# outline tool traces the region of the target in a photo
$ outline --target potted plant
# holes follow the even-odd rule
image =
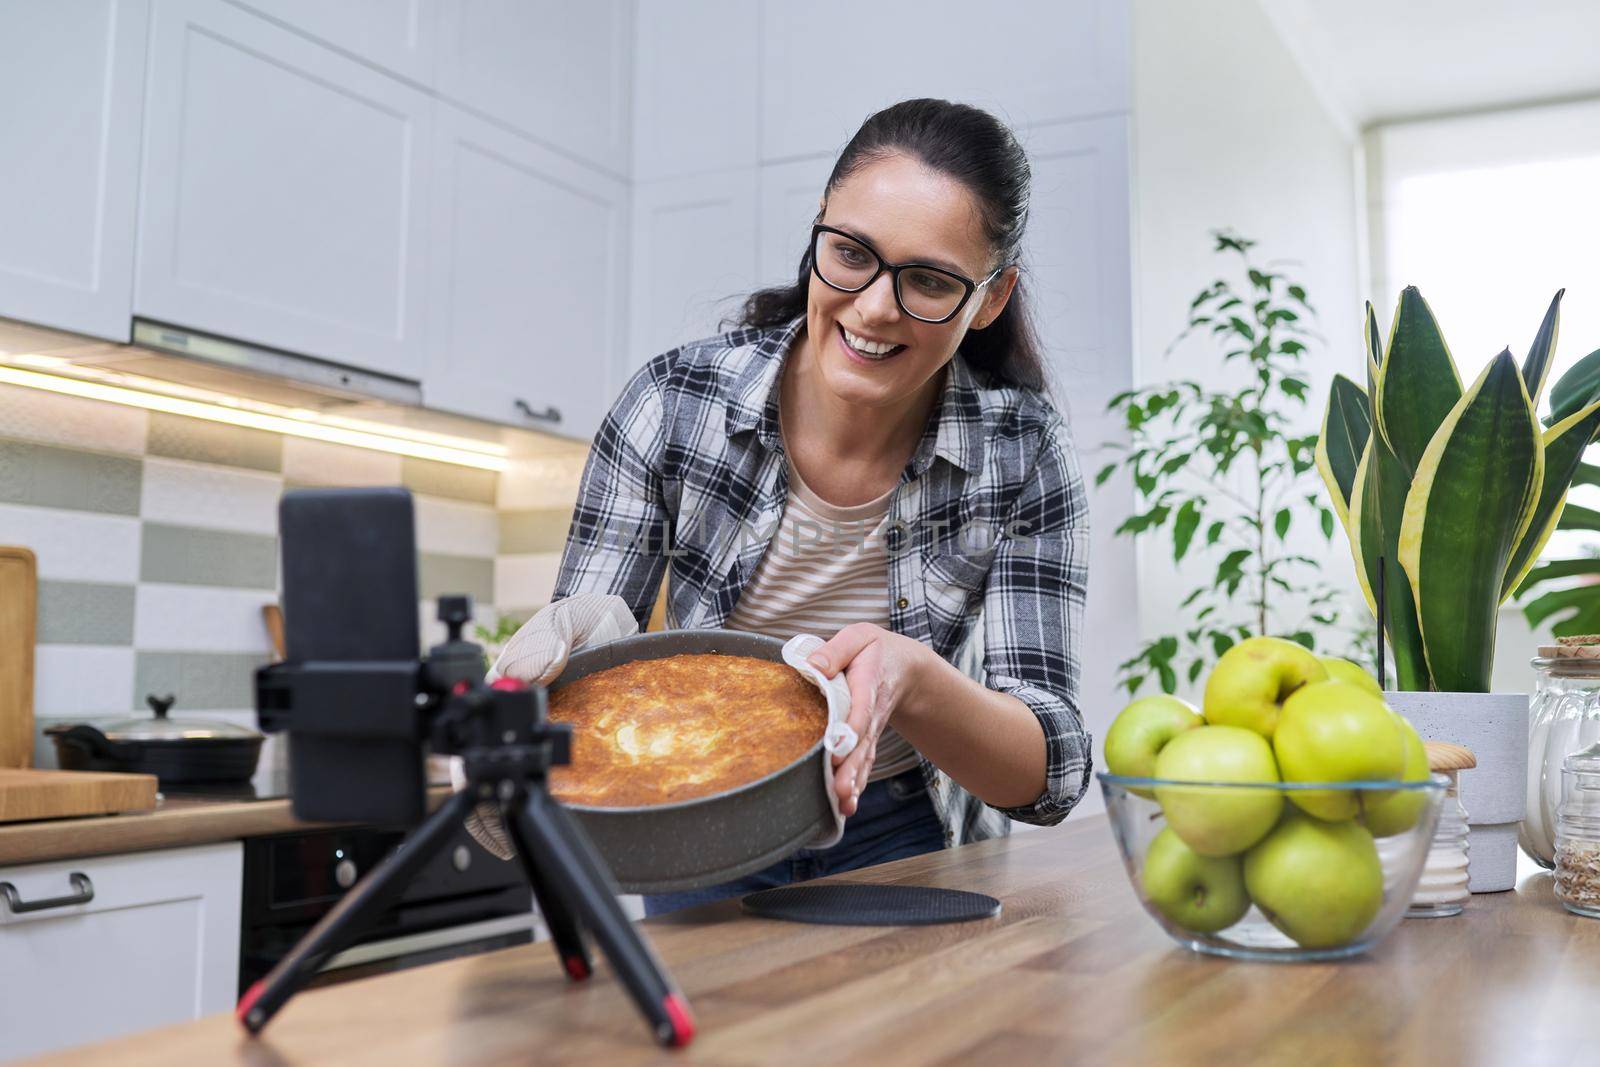
[[[1463,778],[1460,795],[1470,823],[1470,888],[1475,892],[1509,889],[1514,885],[1518,828],[1525,804],[1528,695],[1489,693],[1498,609],[1528,574],[1557,524],[1586,447],[1600,428],[1600,403],[1588,398],[1545,427],[1535,413],[1548,375],[1557,333],[1561,292],[1556,294],[1521,366],[1503,349],[1465,389],[1437,322],[1415,286],[1402,292],[1385,347],[1370,302],[1365,310],[1366,389],[1340,375],[1333,380],[1317,451],[1318,467],[1352,547],[1359,583],[1393,655],[1396,689],[1388,701],[1427,738],[1459,742],[1476,752],[1479,767]]]

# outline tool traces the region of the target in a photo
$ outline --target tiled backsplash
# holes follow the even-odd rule
[[[405,485],[415,493],[421,597],[464,591],[474,596],[479,621],[489,625],[502,613],[522,618],[546,602],[555,576],[586,451],[556,442],[549,456],[517,459],[504,475],[0,385],[0,544],[26,545],[38,555],[40,586],[34,710],[42,728],[51,720],[116,716],[144,706],[145,693],[176,693],[175,714],[200,714],[253,725],[251,672],[268,658],[269,642],[259,609],[278,599],[277,503],[284,488],[339,485]],[[442,635],[426,598],[418,610],[425,644]],[[54,766],[53,749],[42,742],[35,748],[38,766]]]

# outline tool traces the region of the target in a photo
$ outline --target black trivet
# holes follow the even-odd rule
[[[830,925],[929,925],[991,918],[1000,915],[1000,901],[984,894],[931,887],[845,883],[837,884],[791,886],[761,891],[742,897],[741,906],[748,913],[772,919]]]

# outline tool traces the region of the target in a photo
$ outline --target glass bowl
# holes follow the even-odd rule
[[[1419,782],[1253,783],[1189,782],[1099,774],[1110,822],[1132,885],[1146,911],[1177,942],[1190,950],[1238,958],[1285,961],[1338,959],[1364,952],[1382,940],[1404,916],[1425,866],[1448,780],[1441,774]]]

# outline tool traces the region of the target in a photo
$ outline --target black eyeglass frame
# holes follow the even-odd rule
[[[869,243],[858,236],[818,222],[812,228],[809,253],[812,273],[831,288],[841,292],[852,293],[865,291],[885,272],[890,273],[895,300],[901,311],[920,322],[940,324],[950,321],[962,310],[975,292],[998,277],[1006,268],[1001,266],[981,281],[976,282],[962,275],[938,266],[921,262],[890,263]],[[900,293],[900,272],[913,268],[932,271],[957,282],[964,287],[964,292],[952,311],[941,319],[930,319],[910,311]],[[835,284],[823,276],[818,265],[817,248],[819,237],[824,232],[835,234],[865,249],[877,260],[877,267],[868,279],[858,287],[848,288]]]

